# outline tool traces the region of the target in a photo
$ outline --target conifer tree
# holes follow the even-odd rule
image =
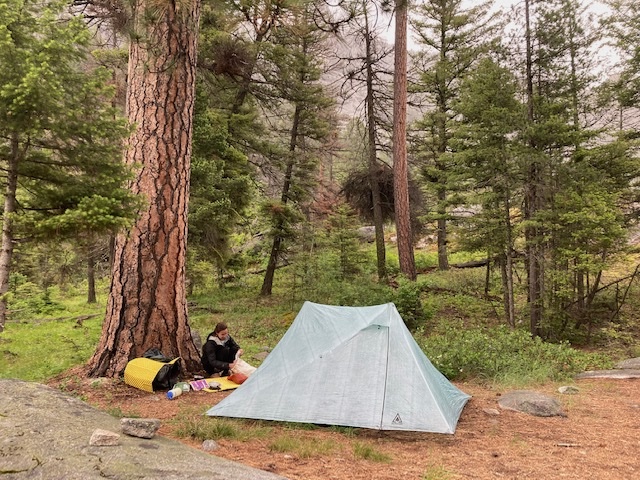
[[[189,195],[198,28],[200,13],[200,0],[190,0],[178,2],[135,0],[127,22],[130,35],[126,112],[133,129],[126,146],[125,164],[140,166],[130,185],[132,192],[144,196],[145,203],[134,226],[116,239],[113,271],[106,316],[99,344],[88,364],[89,376],[116,376],[122,373],[130,359],[142,356],[149,348],[159,348],[167,357],[180,357],[187,371],[201,370],[200,356],[193,341],[187,315],[185,270],[186,260],[187,216]]]
[[[120,161],[121,141],[127,132],[125,122],[116,118],[110,102],[113,91],[107,87],[107,71],[88,69],[90,35],[82,19],[66,16],[63,2],[44,2],[29,0],[8,0],[0,8],[0,161],[6,174],[3,219],[2,250],[0,257],[0,331],[3,327],[6,316],[6,297],[14,243],[17,235],[62,234],[88,237],[100,232],[115,231],[124,226],[133,215],[136,207],[135,199],[123,186],[127,173]]]
[[[517,231],[517,211],[522,199],[522,175],[517,160],[519,147],[515,136],[523,128],[524,108],[516,99],[518,91],[517,84],[510,71],[485,58],[462,82],[459,95],[454,104],[454,110],[463,117],[451,142],[467,178],[466,185],[472,186],[475,195],[470,197],[473,204],[482,208],[467,221],[467,228],[461,236],[461,243],[470,250],[484,249],[490,262],[497,257],[501,273],[505,316],[508,325],[515,328],[516,322],[514,278]]]
[[[394,65],[394,92],[392,149],[394,176],[394,205],[399,263],[401,272],[410,280],[415,281],[417,276],[413,247],[413,238],[410,217],[409,188],[409,174],[407,154],[407,37],[408,11],[408,0],[396,0],[395,5]]]
[[[322,66],[325,33],[314,25],[310,16],[315,6],[311,3],[297,15],[292,18],[292,22],[279,30],[276,46],[271,52],[273,64],[277,66],[276,75],[269,78],[281,99],[287,102],[289,108],[279,108],[285,112],[286,137],[287,147],[283,152],[278,181],[279,187],[279,199],[268,201],[263,205],[263,210],[271,220],[270,236],[272,243],[260,294],[264,296],[271,295],[277,265],[286,249],[286,241],[292,238],[296,218],[301,218],[301,203],[309,196],[314,178],[313,174],[320,154],[321,146],[328,133],[333,102],[325,95],[324,88],[319,82]]]
[[[438,265],[441,270],[448,269],[448,238],[447,223],[449,219],[451,206],[456,201],[451,198],[458,186],[452,163],[452,150],[449,141],[455,130],[455,113],[451,107],[457,96],[460,83],[481,57],[488,52],[491,38],[495,31],[495,19],[489,14],[490,2],[485,2],[466,9],[461,0],[429,0],[417,6],[414,24],[421,47],[418,57],[422,70],[415,90],[424,94],[432,107],[416,126],[422,133],[418,146],[423,175],[430,190],[436,194],[436,214],[434,219],[437,225]]]
[[[346,97],[357,96],[364,90],[364,113],[362,138],[357,139],[355,145],[347,141],[353,155],[357,157],[358,163],[350,177],[357,176],[357,171],[365,169],[368,173],[368,187],[370,199],[365,212],[360,212],[364,219],[372,221],[375,228],[375,236],[378,280],[383,282],[387,280],[386,252],[384,236],[384,222],[388,220],[383,203],[393,199],[383,199],[381,183],[386,166],[384,155],[389,147],[388,133],[391,119],[389,114],[392,110],[389,78],[390,74],[386,66],[387,60],[392,49],[381,41],[379,23],[381,19],[377,5],[362,0],[355,5],[356,13],[352,22],[352,27],[347,37],[350,41],[350,49],[343,61],[346,63],[345,72],[345,79],[341,93]],[[351,192],[346,191],[348,199]],[[350,184],[348,180],[344,188]]]

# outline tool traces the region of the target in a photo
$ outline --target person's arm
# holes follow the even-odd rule
[[[231,364],[228,362],[221,360],[216,357],[216,347],[215,343],[211,341],[207,341],[204,346],[204,356],[206,356],[208,362],[211,367],[216,370],[228,370]]]
[[[234,363],[237,356],[239,356],[237,353],[240,352],[240,355],[244,352],[242,350],[239,346],[235,340],[230,336],[228,341],[227,343],[229,348],[230,354],[234,359]]]

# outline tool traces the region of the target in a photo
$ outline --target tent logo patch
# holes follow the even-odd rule
[[[397,425],[402,425],[402,420],[398,412],[394,418],[392,422],[392,424]]]

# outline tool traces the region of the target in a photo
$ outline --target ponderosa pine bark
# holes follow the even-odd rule
[[[200,9],[200,0],[164,3],[160,9],[155,2],[148,10],[146,0],[136,0],[133,23],[136,36],[130,40],[126,115],[135,129],[129,138],[125,155],[125,163],[140,166],[130,188],[145,197],[146,202],[135,225],[125,234],[119,235],[116,240],[110,293],[100,342],[88,365],[89,376],[117,376],[123,372],[129,360],[141,356],[148,348],[159,348],[166,356],[182,358],[183,366],[189,371],[200,370],[199,354],[193,342],[187,314],[185,274],[192,126],[194,104],[198,25]]]
[[[394,90],[393,129],[392,141],[393,145],[394,189],[395,218],[400,271],[411,280],[416,280],[416,271],[412,240],[408,186],[408,173],[406,135],[407,73],[407,0],[397,0],[395,9],[396,19],[395,27]]]

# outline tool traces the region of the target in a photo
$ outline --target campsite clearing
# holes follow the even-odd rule
[[[304,429],[278,422],[264,422],[271,430],[267,437],[251,438],[244,441],[221,439],[217,441],[219,447],[212,454],[276,473],[293,480],[362,479],[394,480],[399,479],[434,480],[467,479],[593,479],[630,480],[640,477],[640,379],[589,379],[576,382],[579,392],[574,395],[560,395],[557,390],[560,384],[549,384],[531,388],[559,399],[568,417],[541,418],[511,411],[500,411],[496,399],[508,390],[494,389],[472,383],[456,384],[461,390],[472,395],[461,415],[455,435],[405,432],[380,432],[357,428],[350,434],[323,427]],[[196,448],[202,448],[202,441],[177,438],[176,431],[187,418],[202,418],[207,410],[227,396],[228,392],[188,392],[174,400],[167,400],[165,392],[147,393],[117,381],[98,382],[94,379],[82,379],[81,372],[72,370],[48,383],[84,399],[89,403],[113,414],[160,419],[162,423],[159,434],[177,439]],[[310,446],[306,451],[274,449],[274,441],[289,437],[291,445],[302,444]],[[368,456],[362,452],[372,452],[380,454]]]

